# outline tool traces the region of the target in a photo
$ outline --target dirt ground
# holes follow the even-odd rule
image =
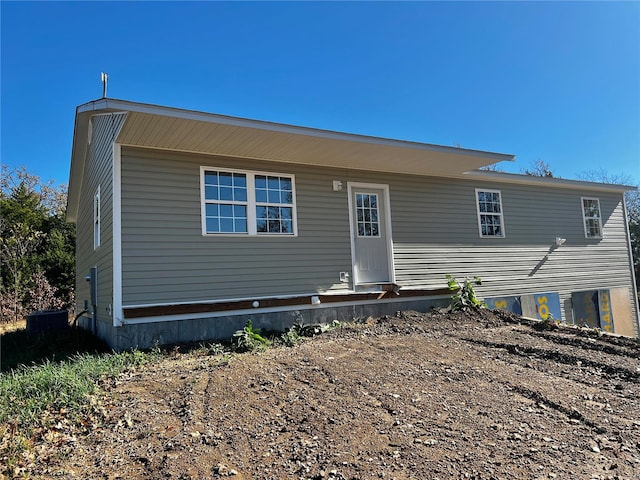
[[[107,393],[96,406],[107,416],[103,425],[91,424],[71,438],[65,459],[36,471],[44,478],[115,479],[373,479],[640,479],[640,342],[576,329],[539,330],[508,315],[485,311],[481,314],[422,314],[408,312],[339,328],[290,348],[282,347],[228,357],[198,353],[178,353],[145,369],[130,372],[103,386]]]

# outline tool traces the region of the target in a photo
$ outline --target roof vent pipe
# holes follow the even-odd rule
[[[101,80],[103,88],[102,91],[102,98],[106,98],[107,92],[108,73],[101,72]]]

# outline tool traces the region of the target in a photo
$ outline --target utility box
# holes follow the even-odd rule
[[[26,328],[28,333],[40,333],[54,331],[60,331],[69,328],[68,315],[67,310],[45,310],[35,312],[28,315],[27,318]]]

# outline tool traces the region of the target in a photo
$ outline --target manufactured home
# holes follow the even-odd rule
[[[459,279],[480,275],[484,283],[476,290],[492,307],[507,308],[529,316],[597,326],[628,335],[638,335],[638,311],[623,193],[633,187],[493,172],[481,168],[514,159],[513,155],[336,132],[104,98],[77,106],[72,150],[67,219],[77,224],[77,310],[85,312],[78,321],[117,350],[178,342],[228,338],[250,318],[257,327],[282,331],[292,324],[351,319],[411,309],[426,311],[449,303],[446,274]]]

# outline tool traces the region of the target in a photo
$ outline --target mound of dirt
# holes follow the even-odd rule
[[[66,458],[33,473],[59,478],[104,479],[211,479],[229,477],[240,479],[619,479],[640,478],[640,344],[634,340],[570,328],[543,330],[505,313],[485,311],[478,313],[430,314],[407,312],[334,329],[291,348],[272,348],[262,352],[228,356],[176,352],[162,361],[123,375],[105,387],[106,393],[97,404],[107,419],[77,434]]]

